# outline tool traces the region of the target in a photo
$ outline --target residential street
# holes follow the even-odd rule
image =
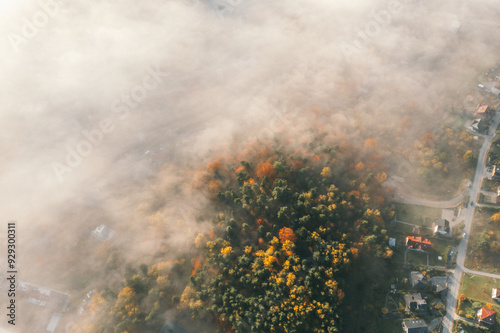
[[[474,215],[475,207],[478,206],[477,202],[478,197],[481,190],[481,182],[484,176],[484,170],[486,162],[486,157],[498,126],[500,122],[500,116],[497,112],[489,132],[480,148],[476,170],[471,188],[466,188],[457,196],[449,200],[443,201],[437,201],[394,195],[393,201],[410,204],[439,208],[447,208],[454,207],[461,203],[466,196],[470,194],[470,201],[474,201],[474,205],[462,210],[465,221],[464,231],[469,235],[472,229],[472,223]],[[443,321],[443,333],[452,333],[453,321],[457,318],[456,311],[457,300],[459,296],[459,290],[462,273],[467,273],[500,279],[500,274],[495,274],[471,270],[464,266],[469,237],[468,236],[461,241],[457,250],[457,263],[454,270],[454,274],[449,281],[448,286],[449,290],[447,298],[447,311]],[[488,206],[480,204],[479,206]]]
[[[457,300],[459,296],[459,289],[461,277],[463,272],[468,272],[480,275],[500,278],[500,275],[496,275],[487,273],[472,271],[465,268],[464,265],[469,237],[465,237],[461,242],[457,251],[457,262],[454,275],[453,276],[449,283],[449,290],[447,298],[447,312],[445,317],[443,320],[443,333],[452,333],[453,322],[456,317],[456,310]],[[493,138],[494,138],[496,129],[500,121],[500,118],[497,112],[488,135],[487,135],[479,153],[476,171],[470,192],[470,200],[476,203],[480,191],[483,172],[486,160],[486,156]],[[475,206],[469,206],[469,208],[464,210],[465,216],[465,226],[464,231],[469,235],[472,228],[472,223],[474,214]]]

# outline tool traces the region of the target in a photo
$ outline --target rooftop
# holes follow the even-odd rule
[[[423,239],[422,237],[418,236],[407,236],[408,239],[414,242],[425,244],[432,245],[432,243],[427,239]]]
[[[92,237],[93,236],[98,239],[104,241],[104,240],[108,240],[112,238],[115,232],[108,227],[102,224],[96,228],[92,233]]]
[[[482,105],[478,107],[476,113],[479,114],[486,113],[486,110],[487,112],[489,106],[487,105]]]
[[[485,307],[482,307],[478,312],[478,320],[483,320],[496,314],[497,313],[493,310],[489,309]]]
[[[416,328],[427,327],[427,325],[424,320],[420,319],[421,320],[411,320],[402,322],[406,325],[407,328]]]

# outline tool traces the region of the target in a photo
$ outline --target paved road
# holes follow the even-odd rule
[[[452,333],[453,322],[456,317],[456,311],[457,299],[459,296],[459,289],[461,277],[463,272],[471,272],[474,274],[495,277],[500,277],[499,275],[487,273],[472,271],[464,267],[464,265],[469,237],[467,237],[461,241],[457,252],[457,263],[453,277],[449,280],[449,290],[447,298],[447,310],[446,315],[443,320],[443,333]],[[478,160],[475,174],[470,192],[471,201],[477,202],[477,198],[480,192],[481,182],[486,160],[486,156],[497,128],[500,121],[500,117],[498,112],[490,129],[490,133],[485,137],[485,140],[479,152]],[[465,226],[464,231],[469,235],[471,230],[475,207],[471,207],[465,210]]]
[[[485,272],[472,270],[465,267],[462,268],[463,272],[470,274],[483,276],[498,279],[500,279],[500,274],[489,273]]]

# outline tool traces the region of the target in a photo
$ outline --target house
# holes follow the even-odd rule
[[[433,292],[441,297],[445,296],[447,292],[447,289],[448,279],[445,275],[440,277],[434,277],[430,279],[430,280],[432,287]]]
[[[496,165],[494,166],[493,167],[491,177],[494,179],[500,179],[500,167]]]
[[[97,239],[101,241],[103,241],[108,240],[112,238],[115,232],[111,229],[108,227],[104,225],[100,225],[93,231],[92,232],[92,236]]]
[[[492,291],[492,296],[491,296],[495,301],[500,302],[500,288],[493,288]]]
[[[484,119],[480,118],[475,118],[477,119],[474,119],[469,127],[470,130],[477,133],[484,133],[487,129],[487,125]]]
[[[410,250],[411,249],[412,249],[424,252],[431,252],[433,247],[431,242],[427,239],[423,239],[422,237],[407,236],[406,239],[406,244]]]
[[[403,329],[406,333],[426,333],[428,332],[427,325],[424,320],[419,319],[421,320],[411,320],[403,321],[402,325]]]
[[[396,239],[394,238],[389,238],[389,244],[388,242],[389,247],[395,247],[396,245]]]
[[[500,185],[497,189],[497,193],[496,202],[497,204],[500,203]]]
[[[422,289],[426,287],[427,286],[427,282],[424,275],[420,272],[416,271],[412,271],[411,273],[410,271],[410,282],[412,287],[416,289]]]
[[[487,105],[480,105],[476,110],[476,116],[479,117],[485,118],[489,118],[494,115],[494,112],[492,108],[491,108]]]
[[[413,294],[405,295],[404,297],[406,306],[405,307],[405,311],[423,311],[428,309],[427,301],[421,296],[423,295],[419,293],[415,293]]]
[[[448,235],[450,231],[450,224],[448,220],[444,219],[437,219],[433,224],[433,231],[435,235]]]
[[[496,312],[493,310],[489,309],[485,307],[480,308],[477,313],[477,318],[479,326],[483,326],[488,327],[492,326],[495,322],[495,318]]]
[[[490,92],[494,95],[498,97],[500,97],[500,90],[494,87],[493,86],[490,90]]]

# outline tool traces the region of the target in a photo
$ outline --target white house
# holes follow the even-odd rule
[[[492,296],[491,296],[495,301],[500,302],[500,288],[493,288],[492,291]]]
[[[108,240],[112,238],[115,232],[111,229],[108,227],[104,225],[100,225],[93,231],[92,232],[92,236],[97,239],[103,241]]]

